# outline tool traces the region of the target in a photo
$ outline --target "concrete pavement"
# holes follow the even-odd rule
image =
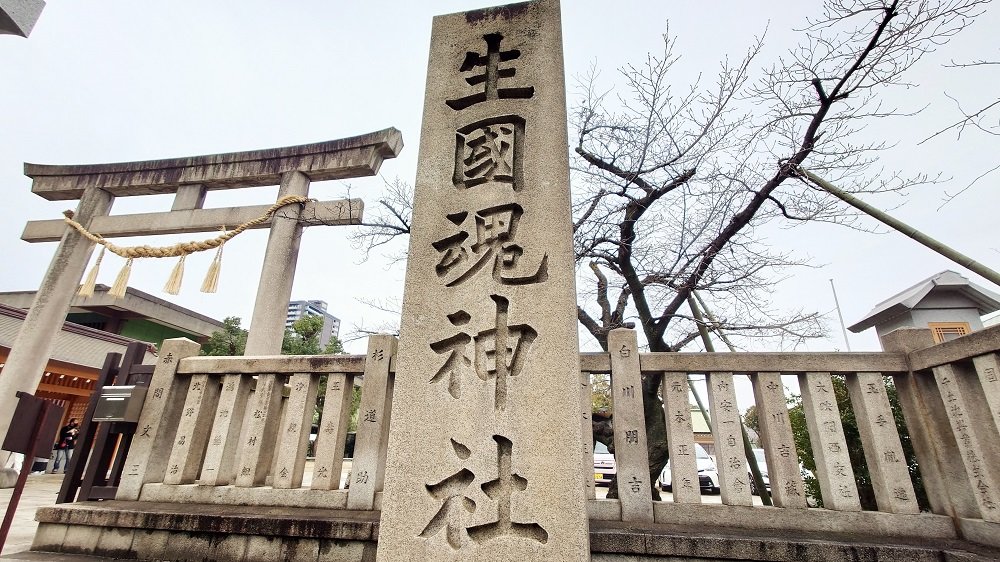
[[[0,561],[48,561],[71,562],[93,562],[107,560],[108,558],[79,555],[61,554],[29,551],[37,528],[35,513],[38,508],[55,505],[55,501],[63,479],[63,474],[46,474],[29,475],[19,502],[6,542],[0,554]],[[13,492],[13,488],[0,489],[0,508],[5,513]],[[352,459],[346,459],[343,464],[341,486],[343,486],[352,466]],[[311,480],[312,466],[312,458],[306,463],[306,478],[303,485],[308,486]]]
[[[28,477],[15,514],[0,560],[9,561],[23,560],[30,561],[91,562],[108,559],[86,556],[29,552],[38,523],[34,519],[37,508],[54,505],[64,474],[33,474]],[[13,488],[0,489],[0,505],[5,513],[13,492]]]

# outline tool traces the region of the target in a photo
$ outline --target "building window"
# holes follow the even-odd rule
[[[971,332],[969,323],[965,322],[931,322],[927,324],[931,330],[935,343],[942,343],[953,340],[957,338],[968,334]]]

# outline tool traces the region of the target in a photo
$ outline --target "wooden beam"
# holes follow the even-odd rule
[[[181,210],[176,211],[95,217],[91,222],[90,231],[107,238],[148,235],[212,232],[218,233],[222,225],[230,229],[264,214],[271,205],[254,205],[256,206]],[[358,224],[362,221],[364,204],[361,199],[349,199],[306,203],[300,215],[300,221],[303,226],[325,225],[329,226]],[[29,221],[26,225],[21,238],[29,243],[59,241],[67,225],[62,219],[52,220]],[[272,222],[268,220],[252,228],[268,228]]]
[[[57,394],[80,396],[90,396],[93,391],[93,389],[62,386],[48,383],[39,383],[38,390]]]

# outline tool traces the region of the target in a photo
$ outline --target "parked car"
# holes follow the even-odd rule
[[[766,460],[764,450],[761,448],[753,448],[752,450],[761,473],[762,479],[766,489],[770,494],[771,488],[769,480]],[[760,495],[753,478],[752,473],[748,466],[748,476],[752,495]]]
[[[596,440],[594,447],[594,469],[595,483],[599,485],[608,485],[616,473],[616,462],[613,454],[610,453],[606,445]]]
[[[698,474],[698,483],[701,490],[706,492],[715,494],[720,492],[720,480],[716,464],[714,458],[706,451],[702,445],[695,443],[695,451]],[[658,479],[658,483],[661,489],[667,491],[672,491],[672,477],[669,459]]]
[[[761,472],[762,479],[766,489],[770,493],[772,488],[769,481],[768,470],[764,451],[761,447],[752,449]],[[814,477],[813,473],[807,469],[800,463],[799,466],[800,473],[804,481]],[[752,474],[748,468],[748,476],[752,495],[759,495],[756,485],[753,480]],[[807,501],[811,506],[815,504],[815,500],[811,497],[807,497]]]

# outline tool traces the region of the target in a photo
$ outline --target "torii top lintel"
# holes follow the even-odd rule
[[[401,132],[393,127],[382,130],[352,137],[305,145],[181,158],[121,163],[82,165],[44,165],[24,163],[24,173],[33,179],[32,192],[48,200],[78,200],[87,188],[100,188],[118,197],[168,193],[174,193],[183,185],[200,185],[209,190],[241,188],[279,184],[282,173],[299,170],[313,182],[376,175],[384,159],[396,157],[403,146]]]

